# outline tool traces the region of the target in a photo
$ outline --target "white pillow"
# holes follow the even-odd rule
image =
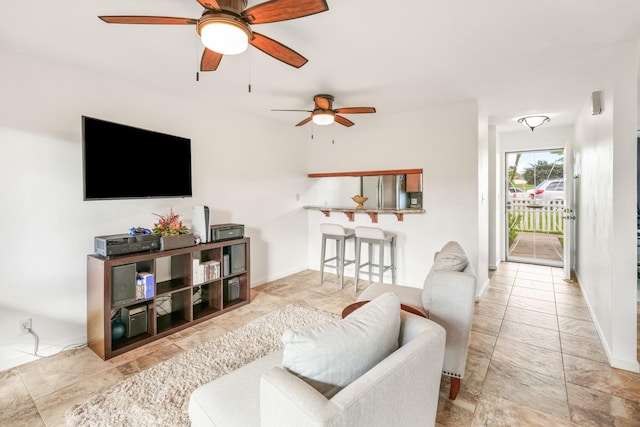
[[[382,294],[356,310],[344,319],[333,322],[301,328],[285,330],[281,339],[284,344],[283,367],[301,378],[328,398],[330,398],[381,361],[398,348],[400,321],[400,302],[396,295],[390,292]]]
[[[446,243],[436,257],[432,266],[424,282],[422,296],[422,301],[424,309],[428,311],[430,309],[432,297],[433,279],[433,271],[441,270],[462,271],[466,268],[468,261],[466,254],[460,245],[456,241],[451,241]]]

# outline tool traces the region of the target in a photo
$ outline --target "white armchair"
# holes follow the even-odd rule
[[[476,277],[475,272],[466,255],[458,243],[453,241],[447,243],[440,252],[435,253],[434,263],[425,280],[423,288],[377,283],[370,284],[358,298],[358,301],[370,300],[385,292],[394,292],[402,303],[428,314],[429,318],[443,327],[446,332],[446,339],[444,360],[442,374],[451,377],[450,399],[454,400],[459,392],[461,380],[464,376],[476,295]]]

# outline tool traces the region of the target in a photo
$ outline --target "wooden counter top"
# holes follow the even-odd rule
[[[373,209],[369,208],[357,209],[353,207],[338,207],[316,206],[303,206],[304,209],[320,211],[327,217],[330,217],[331,212],[341,212],[345,214],[350,222],[354,222],[354,213],[365,213],[370,216],[372,223],[378,223],[378,214],[392,214],[396,215],[398,221],[403,221],[404,214],[421,214],[425,213],[425,209],[419,208],[391,209]]]

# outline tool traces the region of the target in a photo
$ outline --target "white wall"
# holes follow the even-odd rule
[[[397,283],[421,287],[433,260],[433,253],[452,239],[461,243],[477,271],[480,249],[478,223],[479,208],[478,147],[478,103],[470,101],[438,108],[377,117],[374,121],[365,126],[359,120],[357,125],[346,130],[351,138],[342,139],[342,133],[324,132],[318,126],[313,142],[309,147],[309,172],[330,172],[419,168],[423,169],[423,205],[426,214],[406,214],[402,223],[393,215],[380,215],[378,224],[373,224],[367,214],[356,214],[354,222],[349,222],[343,213],[333,213],[328,219],[319,211],[309,211],[308,232],[309,248],[308,263],[312,269],[319,269],[321,238],[318,225],[323,222],[337,223],[346,227],[365,226],[377,226],[398,234],[398,258]],[[325,199],[318,187],[326,187],[321,182],[313,184],[305,195],[305,204],[322,205]],[[354,192],[341,192],[343,198],[337,202],[341,205],[355,206],[349,197]],[[483,284],[488,271],[478,271],[478,282]],[[346,268],[346,275],[353,277],[353,269]],[[346,250],[352,253],[352,247],[348,246]]]
[[[42,350],[86,341],[86,255],[94,252],[93,236],[124,233],[132,226],[151,227],[156,218],[153,213],[166,214],[171,208],[189,222],[192,204],[206,204],[211,208],[213,223],[235,222],[245,224],[245,234],[251,238],[252,285],[259,284],[307,268],[307,213],[295,197],[307,188],[307,145],[300,141],[301,132],[282,132],[282,126],[260,118],[237,114],[216,102],[214,94],[209,100],[197,99],[139,84],[0,51],[0,143],[2,151],[0,158],[0,221],[2,228],[0,295],[0,371],[4,361],[16,359],[15,350],[33,351],[33,337],[18,335],[18,320],[33,317],[33,328],[40,336]],[[81,114],[190,138],[192,143],[194,198],[82,202]],[[159,185],[169,176],[171,153],[150,153],[147,159],[124,159],[111,173],[126,167],[157,175]]]
[[[636,147],[638,103],[637,92],[637,47],[635,41],[617,44],[612,50],[608,63],[608,72],[595,90],[603,90],[604,102],[602,115],[591,116],[587,93],[583,108],[577,120],[575,131],[576,170],[580,176],[576,183],[576,208],[577,248],[576,271],[586,301],[610,362],[611,366],[638,372],[639,368],[637,357],[636,249]]]

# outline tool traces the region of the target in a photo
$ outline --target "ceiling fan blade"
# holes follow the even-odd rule
[[[353,126],[355,123],[347,119],[346,118],[336,114],[335,117],[335,122],[336,122],[344,126],[349,127]]]
[[[277,111],[294,112],[307,112],[311,113],[313,111],[309,110],[305,110],[287,109],[273,109],[270,111]]]
[[[311,121],[312,120],[312,116],[309,116],[300,122],[295,125],[296,126],[301,126]]]
[[[315,97],[314,95],[314,101],[316,108],[326,110],[330,110],[332,106],[332,100],[320,95],[316,95]]]
[[[376,112],[375,108],[371,107],[349,107],[347,108],[340,108],[335,110],[335,113],[342,114],[349,114],[370,113],[374,113]]]
[[[207,9],[219,11],[221,9],[219,4],[217,0],[196,0],[200,5]]]
[[[181,25],[190,25],[197,24],[198,20],[190,18],[171,17],[153,16],[99,16],[100,19],[107,23],[126,24],[158,24]]]
[[[222,54],[215,52],[205,48],[201,59],[200,71],[215,71],[218,67],[220,63],[223,56]]]
[[[299,68],[308,62],[308,60],[296,52],[282,44],[268,37],[253,31],[253,39],[249,41],[251,45],[271,56],[285,63],[294,67]]]
[[[242,16],[251,24],[260,24],[281,21],[298,18],[326,11],[329,9],[325,0],[271,0],[246,9],[242,12]]]

